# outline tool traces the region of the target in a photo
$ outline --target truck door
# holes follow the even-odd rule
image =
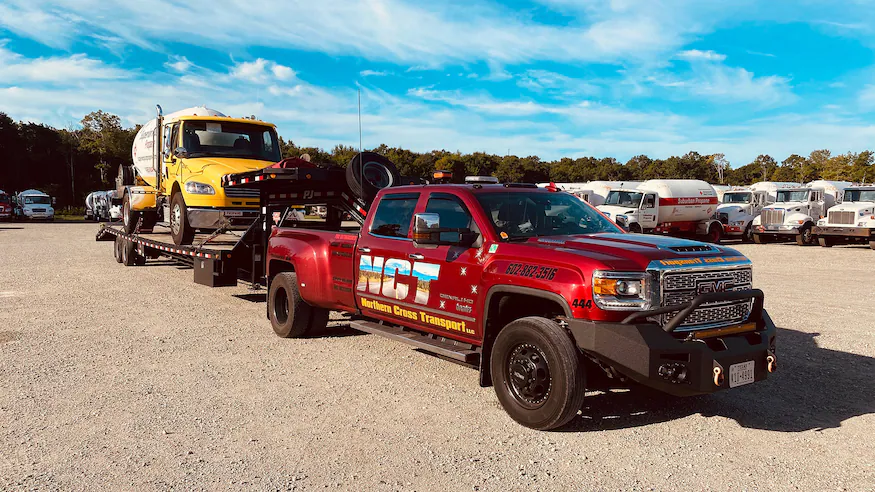
[[[163,174],[162,185],[164,193],[168,194],[172,188],[172,184],[176,179],[179,172],[180,164],[179,160],[173,156],[173,152],[178,146],[178,139],[180,122],[176,122],[165,126],[164,130],[162,155],[163,163]]]
[[[362,229],[356,250],[357,265],[355,269],[356,281],[356,300],[363,313],[370,317],[407,325],[417,325],[418,306],[415,300],[417,292],[417,283],[413,274],[414,248],[410,233],[413,216],[421,193],[387,193],[378,201],[370,219]]]
[[[811,191],[810,194],[810,211],[809,215],[815,222],[824,215],[823,192],[819,191]]]
[[[650,229],[655,227],[658,221],[658,197],[653,193],[646,193],[642,198],[639,224],[645,229]]]

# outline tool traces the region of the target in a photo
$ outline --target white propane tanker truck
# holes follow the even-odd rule
[[[871,249],[875,250],[875,186],[853,186],[845,189],[842,202],[829,209],[827,216],[819,220],[812,231],[821,246],[828,247],[839,244],[860,243],[868,243]]]
[[[706,182],[699,180],[669,180],[657,179],[646,181],[635,188],[623,188],[611,190],[606,197],[605,203],[597,208],[618,224],[631,232],[664,234],[700,237],[717,244],[723,235],[723,225],[713,216],[718,204],[715,189]]]
[[[753,220],[760,215],[764,207],[775,202],[778,189],[802,186],[798,183],[778,182],[758,182],[747,188],[739,187],[724,190],[720,199],[721,204],[717,208],[717,217],[724,226],[725,235],[730,238],[739,238],[745,241],[753,241]],[[718,189],[718,195],[722,194]]]
[[[590,181],[588,182],[578,183],[574,182],[570,183],[538,183],[537,186],[543,188],[552,185],[561,190],[572,194],[594,206],[598,206],[604,204],[607,194],[613,189],[626,187],[627,188],[632,188],[636,187],[642,183],[641,181]]]
[[[753,220],[753,241],[760,244],[772,241],[786,241],[795,240],[798,245],[812,245],[816,243],[813,228],[817,223],[837,201],[841,200],[844,189],[853,184],[846,182],[817,180],[809,183],[802,187],[786,188],[777,190],[775,203],[764,208],[760,216]]]
[[[217,111],[203,107],[190,108],[164,116],[159,105],[157,117],[144,125],[135,137],[132,149],[133,165],[120,165],[115,203],[121,202],[125,233],[133,233],[139,224],[140,230],[149,230],[159,221],[169,228],[175,245],[190,245],[197,230],[208,231],[249,227],[259,215],[258,190],[245,188],[225,189],[222,183],[223,176],[265,168],[281,160],[281,150],[274,125],[259,120],[230,118]]]

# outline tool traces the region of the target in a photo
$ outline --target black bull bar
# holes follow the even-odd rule
[[[699,295],[688,303],[658,308],[634,313],[623,319],[622,324],[632,324],[634,320],[675,312],[679,313],[662,327],[665,332],[672,333],[682,324],[684,320],[703,304],[731,301],[739,301],[753,298],[754,303],[748,316],[748,321],[762,319],[764,293],[759,289],[747,289],[738,291],[710,293]]]

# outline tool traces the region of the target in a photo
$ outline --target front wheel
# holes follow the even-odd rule
[[[742,236],[742,241],[746,243],[749,243],[753,241],[753,237],[752,228],[751,224],[748,224],[744,231],[743,235]]]
[[[539,317],[525,317],[512,322],[499,332],[492,349],[490,367],[498,399],[509,416],[524,426],[539,430],[547,430],[561,427],[573,419],[582,406],[585,394],[586,378],[577,347],[563,328],[553,321]]]
[[[827,237],[818,237],[818,242],[821,247],[831,247],[833,246],[833,242],[831,238]]]
[[[187,208],[182,193],[178,192],[171,198],[170,215],[170,226],[172,239],[176,245],[188,245],[192,244],[194,238],[195,232],[188,221],[187,214]]]
[[[722,235],[722,227],[716,224],[712,224],[709,228],[708,233],[706,238],[708,242],[716,244],[720,242]]]
[[[140,212],[132,210],[130,195],[131,194],[127,193],[124,195],[122,208],[123,228],[127,234],[133,234],[139,221],[140,216]]]
[[[766,240],[762,235],[758,234],[753,234],[753,240],[755,244],[763,244],[767,242]]]
[[[812,233],[812,228],[810,224],[803,226],[800,230],[799,234],[796,235],[796,241],[798,245],[803,246],[808,246],[814,244],[814,237]]]

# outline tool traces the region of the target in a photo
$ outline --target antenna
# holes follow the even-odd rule
[[[364,164],[362,161],[363,157],[362,156],[363,151],[362,138],[362,130],[361,107],[361,89],[359,86],[358,91],[358,113],[359,135],[360,139],[359,146],[359,156],[360,178],[360,185],[363,191],[364,189]]]

